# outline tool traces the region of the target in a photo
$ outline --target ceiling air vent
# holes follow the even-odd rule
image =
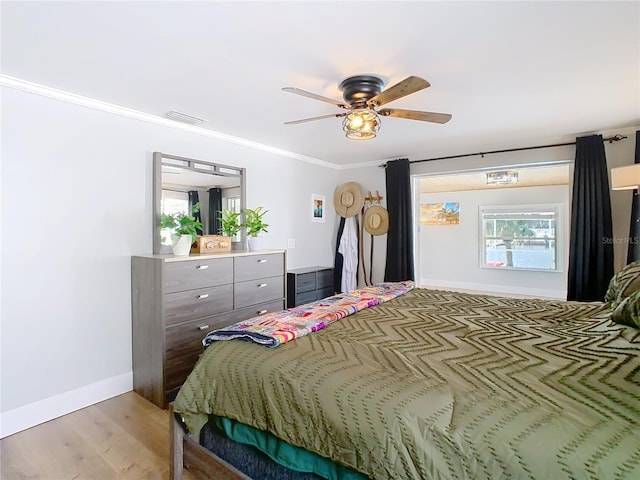
[[[166,113],[165,112],[164,117],[169,119],[188,124],[195,125],[205,122],[205,120],[200,118],[189,115],[181,112],[175,111],[170,111]]]

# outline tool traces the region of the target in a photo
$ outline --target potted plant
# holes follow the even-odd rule
[[[193,216],[182,212],[171,214],[161,214],[160,228],[165,229],[169,229],[172,234],[172,246],[174,255],[189,255],[191,246],[199,232],[202,232],[202,223]],[[200,203],[196,203],[192,208],[192,214],[197,213],[200,209]]]
[[[240,218],[240,213],[235,212],[231,210],[223,210],[219,218],[220,222],[220,233],[228,237],[235,237],[241,229]]]
[[[261,249],[261,239],[258,235],[263,232],[268,233],[267,227],[270,226],[264,222],[263,217],[268,211],[263,209],[263,207],[258,207],[255,209],[244,209],[245,216],[245,220],[242,226],[246,230],[249,242],[249,250],[253,251]]]

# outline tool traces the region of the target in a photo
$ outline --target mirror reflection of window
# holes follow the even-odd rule
[[[241,209],[240,202],[240,198],[238,195],[237,197],[233,197],[227,198],[227,204],[226,209],[230,210],[236,213],[240,213]]]
[[[176,214],[182,212],[189,212],[189,197],[187,192],[162,189],[161,206],[161,213],[166,214]],[[171,229],[161,229],[160,236],[161,234],[161,241],[162,245],[172,245],[171,236]]]
[[[240,196],[226,197],[226,204],[225,209],[232,211],[236,213],[241,213],[241,207]],[[232,237],[232,241],[241,241],[240,234],[238,234]]]

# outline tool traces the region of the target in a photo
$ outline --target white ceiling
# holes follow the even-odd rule
[[[530,144],[640,124],[640,2],[372,2],[368,1],[316,2],[164,2],[142,1],[116,2],[1,2],[2,74],[159,116],[172,109],[208,120],[202,127],[338,165],[352,165],[403,157],[415,159]],[[333,118],[297,125],[283,125],[286,121],[339,112],[337,106],[284,92],[280,88],[291,86],[341,100],[338,84],[346,77],[363,73],[380,75],[390,86],[413,74],[429,80],[431,87],[386,105],[390,107],[451,113],[454,119],[444,125],[384,117],[378,139],[354,142],[343,137],[341,119]]]

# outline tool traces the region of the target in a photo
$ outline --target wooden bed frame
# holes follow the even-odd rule
[[[183,470],[187,469],[192,478],[206,480],[253,480],[225,461],[202,446],[195,440],[186,435],[183,426],[174,413],[172,403],[169,408],[170,454],[170,480],[183,480]]]

